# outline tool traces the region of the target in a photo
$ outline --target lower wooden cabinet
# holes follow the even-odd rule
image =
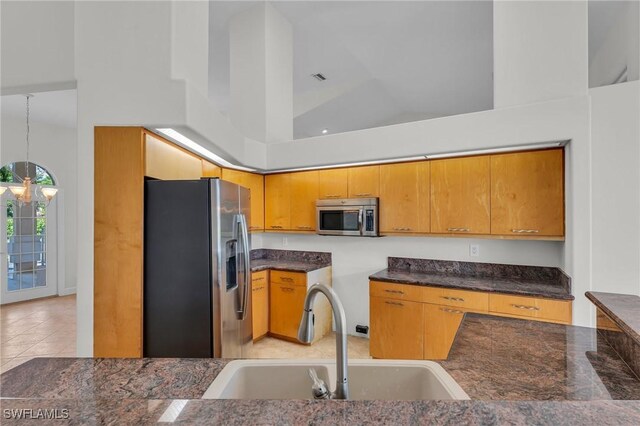
[[[253,337],[254,342],[267,335],[269,329],[269,294],[268,271],[260,271],[252,274],[252,315]]]
[[[493,315],[565,324],[571,324],[572,306],[571,301],[473,291],[370,281],[370,355],[375,358],[400,359],[446,359],[448,355],[465,312],[483,313]]]
[[[270,303],[271,311],[269,331],[272,334],[291,339],[296,339],[301,318],[306,294],[306,286],[298,286],[291,284],[272,282],[270,285],[271,298]]]
[[[403,359],[422,359],[424,342],[423,318],[424,303],[415,302],[379,297],[370,297],[370,325],[371,329],[370,344],[370,353],[373,358]]]

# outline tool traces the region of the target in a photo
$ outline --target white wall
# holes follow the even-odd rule
[[[14,94],[23,93],[23,88],[28,87],[32,92],[49,90],[66,89],[75,87],[74,66],[74,1],[2,1],[0,5],[1,23],[0,43],[1,47],[1,80],[2,94]]]
[[[597,87],[612,84],[620,75],[626,67],[628,81],[634,81],[640,79],[640,1],[627,1],[615,4],[621,8],[598,50],[589,59],[589,87]]]
[[[498,108],[575,96],[585,95],[587,90],[588,42],[587,13],[587,1],[504,1],[496,0],[494,5],[494,106]]]
[[[345,308],[349,334],[355,334],[355,324],[369,324],[368,276],[386,268],[388,256],[517,264],[547,266],[560,266],[563,244],[558,242],[497,240],[479,239],[420,237],[394,237],[366,238],[265,233],[252,235],[252,248],[263,248],[332,252],[333,286]],[[480,257],[469,257],[469,246],[472,243],[480,245]],[[283,245],[283,238],[288,242]]]
[[[30,161],[47,169],[57,180],[56,184],[59,188],[57,204],[58,212],[58,237],[59,247],[64,250],[58,250],[58,259],[64,258],[64,264],[58,266],[59,272],[63,269],[63,279],[58,288],[61,295],[70,294],[76,292],[77,278],[77,238],[77,204],[76,129],[31,121],[30,140]],[[18,161],[25,161],[25,122],[2,114],[0,157],[3,165]]]
[[[640,81],[590,89],[591,102],[592,172],[591,177],[593,184],[593,256],[592,269],[593,289],[599,291],[640,295]]]

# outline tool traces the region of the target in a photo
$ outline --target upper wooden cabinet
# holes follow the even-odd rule
[[[326,169],[318,171],[318,198],[322,199],[341,198],[348,198],[348,168],[341,168],[339,169]]]
[[[264,178],[262,175],[231,169],[222,169],[222,179],[229,181],[250,189],[251,205],[251,214],[249,228],[252,231],[259,231],[264,229],[264,207],[265,203],[264,196]]]
[[[311,231],[316,229],[316,201],[318,198],[318,171],[295,172],[290,175],[290,221],[292,230],[301,231]]]
[[[503,154],[491,156],[491,235],[563,237],[564,233],[564,186],[563,149],[548,150]]]
[[[214,177],[221,178],[222,174],[222,168],[206,160],[202,159],[202,177]]]
[[[407,232],[405,233],[429,232],[429,161],[380,165],[379,167],[380,181],[380,232],[387,233]]]
[[[367,166],[348,168],[348,196],[352,198],[363,197],[379,197],[379,186],[380,166],[375,165],[373,166]]]
[[[291,228],[290,204],[291,186],[291,174],[286,173],[280,174],[273,174],[265,176],[265,230],[287,230]]]
[[[490,216],[490,188],[491,164],[489,156],[454,158],[431,161],[431,233],[456,233],[489,234],[491,229]]]
[[[154,178],[168,180],[193,179],[199,179],[203,174],[203,166],[202,159],[174,145],[164,141],[145,132],[145,175]]]

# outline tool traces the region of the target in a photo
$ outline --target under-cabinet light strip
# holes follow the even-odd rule
[[[247,171],[256,171],[256,169],[236,165],[228,161],[207,149],[206,148],[175,130],[171,128],[155,128],[156,131],[164,135],[174,142],[186,149],[201,155],[209,159],[219,165],[224,167]]]

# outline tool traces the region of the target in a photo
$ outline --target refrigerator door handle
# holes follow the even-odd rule
[[[247,314],[248,298],[249,291],[248,289],[251,282],[250,261],[249,240],[248,235],[247,222],[244,214],[239,214],[237,223],[240,227],[240,234],[242,237],[242,258],[244,263],[243,268],[244,277],[242,281],[243,283],[241,297],[241,304],[240,309],[238,312],[238,319],[244,320]],[[240,276],[238,276],[238,281],[240,281]],[[237,271],[238,275],[241,271]]]

